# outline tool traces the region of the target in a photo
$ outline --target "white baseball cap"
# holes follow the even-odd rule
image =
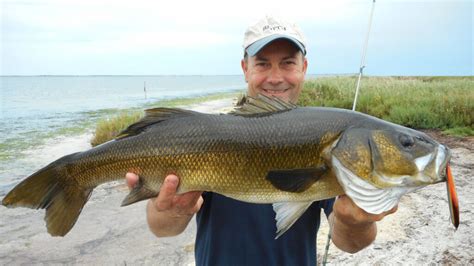
[[[306,55],[306,50],[305,39],[301,31],[297,25],[279,18],[267,15],[256,23],[248,28],[245,33],[243,45],[244,51],[250,56],[255,56],[259,51],[270,43],[278,39],[285,39],[289,41],[299,48],[304,55]]]

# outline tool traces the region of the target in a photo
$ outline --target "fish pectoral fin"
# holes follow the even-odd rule
[[[308,208],[312,204],[311,200],[310,202],[291,202],[273,203],[273,209],[276,214],[275,218],[276,220],[276,224],[277,230],[275,239],[279,238],[283,234],[295,223]]]
[[[127,206],[131,204],[135,203],[139,201],[155,197],[159,194],[155,191],[149,188],[145,185],[145,182],[143,182],[144,178],[140,176],[138,182],[135,186],[130,192],[124,199],[122,202],[121,206]]]
[[[270,181],[275,188],[285,191],[298,193],[306,190],[307,189],[318,180],[327,172],[328,169],[325,165],[320,167],[314,168],[293,169],[287,170],[272,170],[268,172],[266,179]]]

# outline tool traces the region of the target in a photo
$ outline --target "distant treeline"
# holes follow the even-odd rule
[[[416,129],[441,129],[444,133],[462,136],[474,136],[474,77],[402,77],[363,77],[359,93],[356,110],[389,121]],[[306,81],[299,102],[300,106],[321,106],[351,109],[355,93],[357,76],[342,76],[340,77],[323,77]],[[143,111],[133,110],[127,110],[120,114],[99,121],[92,144],[95,146],[111,139],[130,124],[137,121],[143,115]],[[169,107],[196,103],[219,98],[237,97],[237,94],[220,94],[205,97],[157,103],[153,106],[165,106]]]

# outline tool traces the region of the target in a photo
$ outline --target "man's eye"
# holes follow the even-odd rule
[[[260,67],[264,67],[268,64],[264,62],[260,62],[260,63],[255,64]]]
[[[293,61],[285,61],[284,63],[287,65],[293,65],[296,63]]]

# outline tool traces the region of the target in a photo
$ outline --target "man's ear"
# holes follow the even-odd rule
[[[307,69],[308,65],[308,62],[306,57],[304,57],[303,69],[303,73],[306,74]]]
[[[247,76],[248,68],[248,64],[247,60],[243,59],[241,61],[241,66],[245,79],[246,82],[248,82]]]

